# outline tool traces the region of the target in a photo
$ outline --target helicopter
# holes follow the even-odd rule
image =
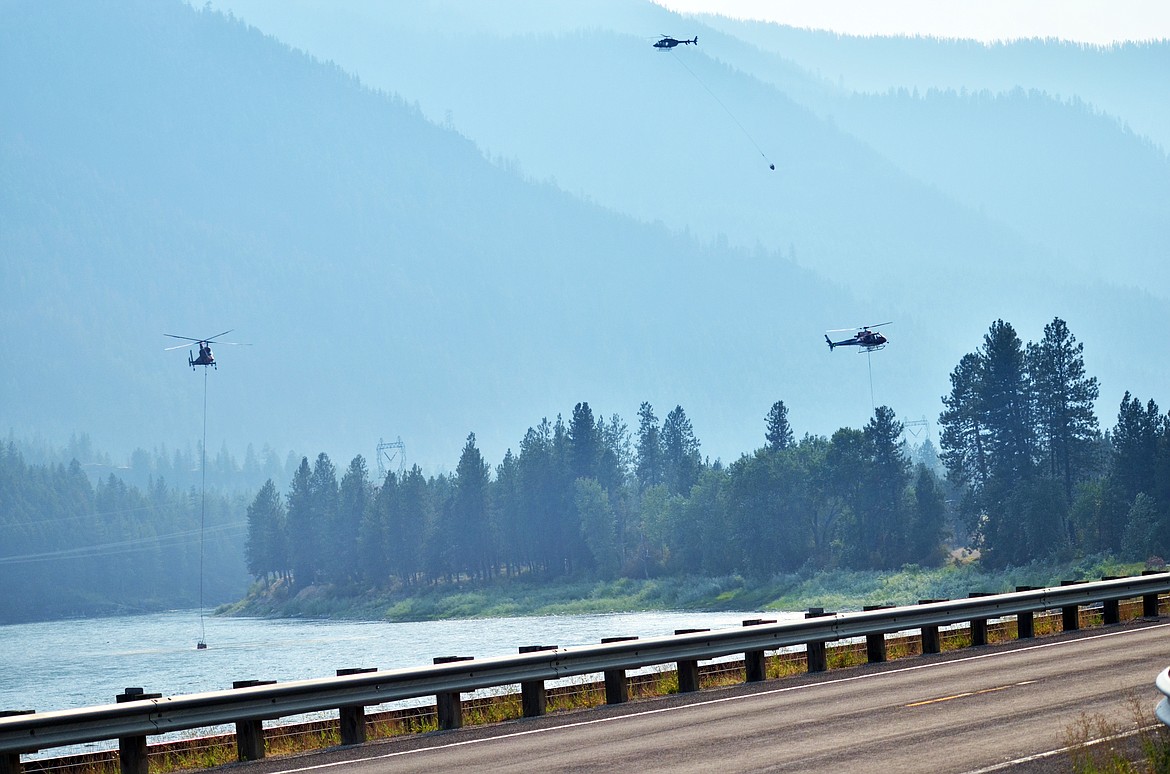
[[[688,40],[686,39],[681,40],[668,36],[664,35],[661,39],[654,43],[654,47],[663,50],[669,50],[681,44],[686,45],[693,44],[697,46],[697,35],[693,38]]]
[[[832,351],[838,346],[860,346],[859,352],[863,351],[869,353],[883,349],[889,340],[881,332],[870,329],[892,324],[892,322],[885,322],[881,324],[861,326],[851,338],[835,342],[826,334],[825,339]],[[827,332],[829,333],[840,332],[854,329],[836,329]]]
[[[189,350],[189,366],[194,370],[196,366],[212,367],[218,369],[210,344],[215,343],[238,344],[234,342],[216,342],[217,338],[232,332],[233,328],[213,336],[201,339],[170,334],[163,334],[166,336],[198,343],[199,356],[195,358]],[[183,344],[165,348],[164,352],[177,349],[187,345]]]

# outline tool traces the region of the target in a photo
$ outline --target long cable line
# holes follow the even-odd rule
[[[64,516],[28,521],[12,522],[0,524],[0,530],[21,528],[47,524],[59,524],[71,522],[77,522],[115,516],[123,516],[134,513],[142,513],[153,516],[153,511],[157,510],[157,505],[151,504],[142,506],[81,514],[73,516]]]
[[[206,644],[204,614],[204,544],[205,522],[206,492],[206,449],[207,427],[207,385],[208,381],[207,368],[204,367],[203,435],[201,450],[201,503],[199,553],[199,594],[200,616],[200,638],[197,644],[197,649],[206,649]]]
[[[876,413],[876,406],[874,398],[872,371],[872,352],[867,352],[867,359],[869,375],[869,382],[871,398],[871,412]]]
[[[752,144],[768,164],[770,169],[775,170],[775,166],[752,136],[738,119],[732,112],[723,102],[690,67],[686,65],[682,58],[676,55],[672,50],[670,54],[674,60],[678,62],[707,92],[722,108]]]
[[[202,537],[202,530],[194,529],[128,539],[35,553],[0,556],[0,565],[22,564],[41,561],[64,559],[81,559],[143,552],[156,549],[191,545],[196,534]],[[222,524],[205,530],[208,534],[229,535],[242,535],[246,533],[247,521],[239,521]]]

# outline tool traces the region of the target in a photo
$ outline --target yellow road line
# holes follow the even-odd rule
[[[1028,685],[1038,681],[1026,681],[969,692],[967,692],[915,702],[904,705],[905,707],[910,708],[929,705],[962,698],[1002,691],[1012,688]]]

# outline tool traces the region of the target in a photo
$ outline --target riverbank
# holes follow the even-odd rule
[[[762,582],[731,575],[722,578],[680,577],[602,581],[579,580],[499,579],[484,583],[447,584],[390,591],[358,591],[329,586],[310,586],[294,594],[287,586],[255,584],[243,600],[216,609],[218,615],[408,622],[474,618],[679,610],[713,612],[733,610],[798,611],[814,607],[837,611],[855,610],[870,604],[913,604],[920,600],[964,597],[973,592],[1007,592],[1024,585],[1039,586],[1057,585],[1063,580],[1087,580],[1109,575],[1138,574],[1145,567],[1140,563],[1124,563],[1105,557],[1092,557],[1069,563],[1036,563],[1016,568],[985,570],[977,562],[951,563],[934,569],[909,566],[890,572],[826,571],[777,576]]]

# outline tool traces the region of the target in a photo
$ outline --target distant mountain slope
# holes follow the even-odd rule
[[[1170,80],[1163,75],[1170,70],[1170,40],[1161,40],[1101,46],[1038,39],[989,44],[974,41],[921,37],[905,38],[852,36],[703,14],[697,18],[704,24],[795,63],[832,86],[848,92],[884,93],[894,89],[1008,92],[1018,89],[1043,91],[1064,101],[1081,100],[1128,125],[1134,132],[1152,139],[1170,153]]]
[[[746,137],[683,67],[636,36],[598,31],[547,34],[531,2],[508,7],[533,12],[516,37],[445,37],[450,5],[409,4],[410,35],[368,21],[358,30],[311,17],[303,23],[367,55],[391,51],[375,71],[348,72],[290,49],[236,19],[176,2],[141,0],[64,6],[27,1],[11,3],[0,31],[0,214],[0,280],[10,291],[0,312],[7,369],[0,381],[0,420],[18,434],[88,432],[103,449],[199,440],[204,374],[193,374],[162,333],[199,336],[230,328],[250,348],[219,348],[220,370],[209,373],[209,448],[266,442],[306,453],[371,454],[378,437],[403,437],[409,458],[434,470],[453,465],[469,431],[493,463],[532,425],[587,400],[597,415],[620,414],[633,423],[639,402],[685,407],[707,455],[729,459],[760,445],[767,407],[783,398],[797,433],[863,425],[876,401],[907,417],[936,417],[949,370],[999,316],[1031,339],[1058,314],[1086,344],[1087,366],[1102,377],[1104,402],[1112,410],[1124,389],[1153,398],[1170,366],[1144,356],[1137,335],[1167,319],[1164,299],[1051,275],[1053,255],[1034,238],[949,196],[775,87],[701,54],[688,63],[778,164],[771,173]],[[821,330],[894,318],[893,345],[871,361],[824,347]],[[652,37],[670,16],[650,5],[617,3]],[[447,129],[423,117],[449,108]],[[355,5],[376,18],[386,5]],[[488,162],[480,147],[506,160]]]
[[[840,291],[775,255],[708,246],[617,215],[491,165],[464,138],[425,122],[417,112],[224,17],[178,4],[142,1],[78,7],[15,3],[0,34],[0,91],[7,106],[0,121],[3,167],[0,281],[11,290],[0,316],[8,362],[3,384],[4,423],[18,433],[59,435],[82,429],[108,448],[199,440],[203,373],[191,374],[181,352],[163,353],[163,332],[201,337],[231,327],[250,348],[219,347],[220,370],[209,373],[209,446],[266,440],[279,448],[370,455],[379,436],[403,436],[411,459],[435,468],[453,464],[468,431],[475,431],[489,460],[518,443],[526,427],[587,399],[598,413],[634,417],[639,401],[652,400],[663,415],[678,402],[686,406],[708,454],[730,457],[757,444],[767,406],[782,395],[807,422],[857,390],[812,382],[794,364],[821,353],[816,337],[779,334],[843,316],[852,305]]]
[[[1007,84],[1004,95],[978,91],[994,80],[1006,84],[1014,66],[1024,87],[1043,80],[1055,62],[1069,62],[1063,85],[1082,84],[1089,93],[1109,91],[1089,78],[1094,63],[1110,63],[1105,82],[1118,84],[1126,71],[1158,93],[1150,61],[1159,59],[1161,47],[1104,51],[1029,41],[981,59],[962,42],[913,40],[869,42],[760,25],[722,23],[728,34],[704,27],[699,20],[666,17],[650,3],[600,4],[591,16],[509,0],[477,4],[478,29],[467,19],[417,35],[425,17],[444,18],[442,3],[415,3],[405,15],[362,4],[331,5],[229,0],[245,17],[289,42],[350,69],[368,82],[417,102],[435,120],[450,121],[492,153],[517,160],[526,171],[623,211],[710,238],[722,232],[734,243],[794,250],[802,264],[858,277],[876,259],[904,285],[906,271],[918,271],[925,256],[916,248],[922,221],[954,223],[958,228],[944,249],[955,262],[988,261],[988,249],[958,235],[966,228],[1018,248],[993,250],[996,273],[1011,273],[1022,263],[1042,273],[1142,287],[1170,287],[1170,263],[1162,259],[1163,235],[1170,232],[1170,157],[1087,104],[1067,104],[1051,96]],[[868,53],[875,71],[894,70],[905,60],[970,80],[954,83],[955,92],[855,94],[812,76],[781,50],[788,41],[809,60],[817,44],[858,68]],[[653,25],[702,32],[700,47],[662,54],[635,33]],[[836,235],[862,232],[871,236],[864,255],[841,244]],[[739,31],[772,47],[762,51],[733,36]],[[868,277],[849,284],[863,296],[873,281]],[[769,174],[760,152],[778,164],[778,174]],[[520,26],[517,34],[494,32],[510,22]],[[970,63],[948,69],[942,65],[953,56]],[[927,255],[944,252],[936,242]]]
[[[1114,66],[1102,79],[1127,91],[1136,83],[1149,83],[1147,96],[1168,87],[1153,76],[1158,52],[1170,62],[1170,42],[1101,50],[1053,42],[1027,41],[1000,47],[1002,59],[1017,65],[1014,72],[990,54],[958,68],[949,60],[970,54],[968,42],[913,39],[856,39],[764,25],[775,39],[799,42],[794,51],[809,53],[811,40],[851,61],[868,52],[876,73],[907,60],[920,62],[928,80],[948,81],[941,73],[954,73],[949,86],[918,91],[913,81],[875,93],[860,92],[828,83],[810,84],[806,72],[794,70],[790,50],[774,53],[737,49],[736,66],[772,85],[891,160],[901,170],[1045,247],[1049,256],[1044,270],[1081,281],[1117,283],[1150,288],[1170,299],[1170,265],[1164,259],[1164,234],[1170,233],[1170,156],[1148,139],[1138,136],[1083,95],[1109,92],[1091,78],[1090,64],[1106,61]],[[1035,72],[1080,57],[1067,69],[1084,77],[1066,74],[1063,85],[1081,91],[1046,92],[1033,84],[1047,82]],[[933,53],[933,59],[925,62],[924,51]],[[993,80],[1003,89],[988,89]],[[760,25],[742,25],[756,31]]]
[[[712,240],[777,249],[809,268],[850,288],[865,304],[908,314],[962,342],[930,354],[951,367],[999,315],[1037,332],[1054,315],[1064,316],[1083,339],[1100,347],[1102,379],[1140,391],[1157,386],[1127,381],[1148,359],[1128,346],[1170,311],[1163,234],[1170,231],[1170,162],[1163,153],[1095,109],[1033,92],[856,95],[787,58],[705,25],[711,19],[682,18],[647,2],[603,2],[562,6],[510,0],[479,3],[458,14],[443,2],[419,2],[392,14],[376,3],[319,4],[305,1],[221,0],[253,24],[359,75],[365,81],[416,102],[427,115],[456,127],[495,155],[604,205]],[[954,72],[979,84],[1011,75],[1015,61],[1033,61],[1017,75],[1026,86],[1070,57],[1081,56],[1067,83],[1096,84],[1090,77],[1102,52],[1054,44],[1011,47],[984,74],[975,63]],[[1106,56],[1111,73],[1094,87],[1103,93],[1133,70],[1156,92],[1148,63],[1163,49],[1155,45]],[[837,52],[860,68],[869,44],[805,31],[781,30],[825,58]],[[896,70],[927,46],[923,41],[881,43],[874,71]],[[671,54],[656,52],[649,44],[662,32],[700,34],[700,46]],[[937,59],[962,54],[968,44],[951,41],[929,47]],[[762,163],[757,144],[778,164],[774,174]]]

